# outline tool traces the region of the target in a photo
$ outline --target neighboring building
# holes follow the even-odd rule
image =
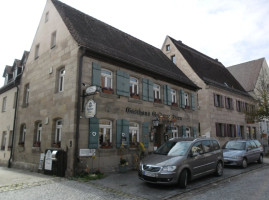
[[[269,70],[268,65],[265,58],[261,58],[256,60],[250,61],[232,66],[231,66],[227,68],[240,83],[247,92],[254,98],[258,100],[259,100],[262,91],[268,91],[269,87]],[[264,133],[265,135],[266,133],[268,138],[269,134],[269,121],[268,119],[264,119],[259,123],[260,125],[260,134]]]
[[[130,165],[135,165],[134,154],[139,150],[139,142],[143,142],[147,152],[153,151],[154,147],[161,145],[167,139],[178,136],[189,137],[198,135],[197,92],[199,88],[158,49],[56,0],[48,0],[33,42],[27,63],[22,78],[20,90],[15,142],[16,146],[13,162],[13,166],[37,170],[41,154],[47,149],[61,149],[67,152],[67,175],[72,175],[76,172],[88,168],[98,168],[105,171],[117,171],[121,156],[128,159]],[[89,149],[96,149],[96,160],[91,160],[87,154]],[[93,118],[89,119],[84,116],[90,111],[96,111]],[[97,93],[93,88],[93,94],[89,94],[89,86],[97,86]],[[124,152],[120,146],[125,145]],[[96,109],[93,108],[96,102]]]
[[[6,66],[4,72],[3,76],[5,80],[4,86],[0,88],[0,103],[1,107],[0,118],[0,142],[1,146],[0,153],[0,165],[7,165],[10,158],[11,151],[13,146],[12,142],[14,123],[16,108],[16,104],[18,88],[20,83],[21,74],[23,70],[24,65],[28,55],[28,52],[25,51],[23,55],[22,60],[15,60],[13,66]]]
[[[259,138],[258,129],[258,125],[251,122],[246,123],[245,116],[245,110],[251,110],[255,104],[254,100],[243,88],[240,84],[225,67],[225,66],[216,59],[213,59],[191,48],[179,41],[177,41],[167,35],[162,48],[163,53],[175,63],[178,67],[180,69],[197,85],[203,89],[198,91],[198,109],[200,124],[200,130],[202,135],[210,137],[218,137],[222,144],[229,139],[241,137],[244,138]]]

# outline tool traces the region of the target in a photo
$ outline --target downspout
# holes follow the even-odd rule
[[[79,61],[78,78],[77,96],[77,109],[76,118],[76,127],[75,144],[75,149],[74,160],[73,167],[74,171],[73,172],[76,177],[77,174],[77,168],[79,160],[78,153],[78,145],[79,135],[80,119],[81,105],[80,101],[81,95],[81,85],[82,73],[83,61],[83,57],[84,57],[86,53],[86,49],[83,47],[81,47],[82,51],[82,53],[80,56]]]
[[[15,105],[14,118],[13,124],[12,139],[11,148],[10,157],[8,161],[8,168],[11,168],[11,163],[13,155],[14,149],[14,143],[15,131],[16,121],[17,109],[17,105],[19,93],[17,92],[19,92],[19,88],[17,84],[16,87],[17,89]],[[16,83],[16,78],[14,81],[14,86]]]

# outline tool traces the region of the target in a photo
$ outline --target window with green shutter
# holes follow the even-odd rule
[[[164,98],[164,104],[169,105],[171,105],[172,101],[171,87],[168,85],[163,85],[163,92],[164,96],[163,94]]]
[[[181,88],[181,90],[179,90],[180,100],[180,106],[181,108],[185,108],[185,101],[184,92]]]
[[[91,149],[97,149],[98,147],[99,130],[99,119],[98,119],[94,117],[95,118],[90,118],[89,121],[89,129],[88,148]]]
[[[129,97],[130,95],[129,89],[130,79],[129,74],[125,72],[118,70],[117,71],[117,94],[123,96]]]
[[[123,145],[128,147],[129,145],[129,122],[128,120],[120,119],[122,120],[117,120],[116,123],[116,147],[119,148],[120,148],[122,144],[123,144]]]
[[[147,147],[148,149],[149,143],[149,122],[146,122],[142,123],[142,141],[146,149]]]
[[[92,64],[92,85],[94,86],[101,87],[101,66],[98,64],[94,62]]]
[[[151,80],[143,78],[142,81],[142,99],[146,101],[150,101],[152,102],[154,101],[153,92],[153,82]]]

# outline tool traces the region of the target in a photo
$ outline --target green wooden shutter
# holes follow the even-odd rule
[[[149,80],[148,81],[148,101],[153,102],[154,101],[153,86],[153,81]]]
[[[146,149],[147,147],[148,149],[149,141],[149,129],[148,125],[149,127],[149,122],[145,122],[143,123],[142,124],[142,141]]]
[[[98,148],[99,134],[99,119],[98,119],[94,117],[95,118],[90,118],[89,121],[89,131],[88,144],[88,148],[91,149],[96,149]]]
[[[163,103],[167,105],[168,103],[167,89],[167,85],[163,85]]]
[[[121,140],[122,128],[122,120],[117,120],[116,123],[116,147],[119,148],[120,148],[121,144]]]
[[[184,91],[182,90],[179,91],[180,99],[180,106],[181,108],[185,108],[184,94]]]
[[[142,99],[146,101],[148,101],[148,97],[149,99],[148,95],[149,97],[148,91],[149,93],[148,88],[148,80],[143,78],[142,81]]]
[[[117,71],[117,89],[116,91],[118,95],[126,96],[129,97],[130,95],[129,89],[130,81],[129,74],[125,72],[118,70]]]
[[[193,133],[195,139],[197,136],[197,128],[195,127],[193,127]]]
[[[171,88],[168,84],[167,87],[167,104],[170,105],[172,104],[172,99]]]
[[[124,134],[126,138],[126,142],[128,148],[129,146],[129,121],[127,120],[122,120],[122,134]]]
[[[185,138],[186,136],[186,126],[183,125],[182,128],[182,137]]]
[[[192,105],[192,110],[195,110],[196,108],[195,94],[196,93],[192,93],[191,96],[191,105],[192,103],[191,107]]]
[[[93,62],[92,65],[92,85],[94,86],[101,87],[101,68],[99,64]]]

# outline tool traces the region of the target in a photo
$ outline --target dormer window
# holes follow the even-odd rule
[[[8,82],[8,74],[6,74],[5,79],[4,85],[6,85]]]

